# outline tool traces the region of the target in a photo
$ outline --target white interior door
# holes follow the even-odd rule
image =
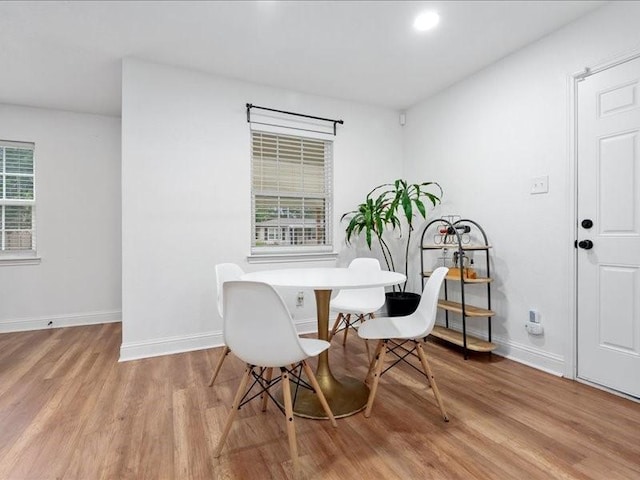
[[[636,397],[640,397],[640,89],[640,57],[592,75],[578,83],[578,198],[577,301],[578,350],[577,363],[578,377]]]

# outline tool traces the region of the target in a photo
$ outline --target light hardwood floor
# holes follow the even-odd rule
[[[121,333],[120,323],[0,335],[0,479],[289,479],[292,473],[283,417],[273,405],[263,414],[257,400],[241,409],[219,460],[211,457],[244,367],[231,353],[213,389],[206,386],[221,348],[117,364]],[[304,479],[640,479],[640,405],[579,383],[558,378],[497,356],[479,355],[464,361],[459,353],[435,342],[426,348],[451,421],[444,423],[432,395],[417,371],[402,365],[383,375],[371,418],[365,419],[362,413],[339,420],[336,430],[328,422],[295,418]],[[352,337],[345,350],[336,339],[330,352],[333,373],[347,372],[361,378],[366,372],[366,354],[363,343]]]

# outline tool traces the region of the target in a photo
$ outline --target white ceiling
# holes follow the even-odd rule
[[[286,89],[368,103],[402,110],[508,54],[582,16],[606,2],[590,1],[290,1],[237,2],[143,1],[70,1],[18,2],[2,1],[0,5],[0,102],[119,116],[121,91],[121,59],[127,56],[189,68]],[[442,17],[438,29],[420,35],[411,28],[414,15],[427,8],[436,9]]]

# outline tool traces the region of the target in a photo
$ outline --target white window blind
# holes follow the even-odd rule
[[[5,141],[0,140],[0,254],[5,255],[13,253],[34,252],[36,247],[35,236],[35,200],[34,177],[34,144],[30,143]]]
[[[252,253],[278,253],[328,251],[332,250],[331,214],[332,210],[332,141],[252,130]]]

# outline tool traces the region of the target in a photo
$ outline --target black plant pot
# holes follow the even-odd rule
[[[409,292],[386,292],[386,303],[387,315],[391,317],[404,316],[411,314],[416,310],[420,301],[421,295]]]

